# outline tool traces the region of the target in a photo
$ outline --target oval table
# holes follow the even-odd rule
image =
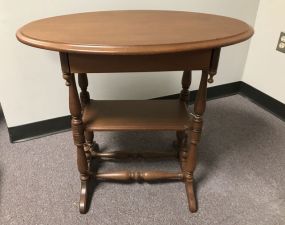
[[[253,35],[253,30],[247,23],[231,18],[207,14],[176,11],[157,11],[135,10],[133,11],[108,11],[84,13],[47,18],[29,23],[18,30],[17,35],[18,40],[30,46],[59,52],[63,76],[69,89],[69,105],[74,143],[77,148],[77,162],[80,175],[81,185],[79,208],[81,213],[87,213],[88,184],[91,178],[98,180],[149,182],[162,179],[183,181],[185,183],[190,212],[198,211],[195,194],[193,187],[193,174],[196,163],[196,153],[202,130],[202,116],[205,110],[206,102],[207,82],[212,83],[217,70],[221,48],[247,40]],[[176,137],[175,146],[177,150],[174,155],[178,157],[181,165],[181,171],[177,172],[149,171],[116,171],[108,173],[96,172],[91,170],[90,162],[93,157],[103,160],[149,157],[167,157],[174,154],[166,152],[139,152],[115,151],[101,152],[94,140],[94,131],[176,131]],[[137,100],[115,101],[91,100],[87,88],[88,84],[87,73],[134,72],[149,72],[152,71],[183,71],[182,82],[182,89],[179,100]],[[201,70],[202,74],[194,105],[194,112],[190,113],[188,109],[191,74],[192,70]],[[74,73],[78,73],[78,81],[81,91],[78,95]]]

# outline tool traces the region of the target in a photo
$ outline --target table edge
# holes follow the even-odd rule
[[[247,40],[254,35],[254,30],[251,26],[244,22],[240,20],[234,18],[222,16],[221,17],[229,18],[240,21],[249,28],[243,32],[236,35],[230,36],[223,38],[211,40],[202,41],[187,43],[173,43],[169,44],[147,45],[118,45],[114,46],[110,45],[91,45],[73,44],[67,43],[53,42],[45,40],[38,40],[34,38],[28,36],[22,33],[22,28],[30,24],[30,23],[23,26],[17,30],[16,37],[19,41],[27,45],[38,48],[43,49],[60,52],[69,53],[97,54],[112,55],[140,55],[170,53],[183,52],[201,50],[219,48],[239,43]],[[213,13],[208,15],[214,15]]]

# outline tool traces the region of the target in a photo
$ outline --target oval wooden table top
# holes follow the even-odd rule
[[[48,18],[32,22],[19,29],[16,36],[22,42],[28,45],[40,48],[62,52],[71,52],[101,54],[120,54],[124,55],[141,54],[149,54],[168,53],[216,48],[230,45],[241,42],[249,38],[253,35],[253,29],[247,24],[239,20],[227,17],[207,14],[177,11],[130,10],[132,11],[104,11],[67,15]]]

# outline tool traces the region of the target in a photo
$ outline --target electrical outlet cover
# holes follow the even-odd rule
[[[285,53],[285,33],[283,32],[281,32],[277,47],[277,49],[276,50],[281,52],[284,53]]]

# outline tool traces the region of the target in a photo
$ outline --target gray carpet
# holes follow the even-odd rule
[[[95,224],[99,225],[120,224],[156,224],[173,225],[177,224],[222,225],[285,225],[285,123],[241,96],[237,95],[208,102],[203,136],[199,149],[199,163],[195,174],[199,207],[198,214],[189,214],[183,183],[127,184],[99,183],[95,188],[89,213],[81,216],[78,211],[79,185],[78,175],[75,163],[75,149],[73,145],[70,132],[63,133],[30,141],[10,145],[6,125],[1,115],[0,130],[0,225],[16,224],[20,225],[33,224]],[[170,132],[143,133],[127,133],[104,132],[94,134],[102,149],[172,150],[171,142],[174,138],[174,133]],[[106,163],[102,165],[102,170],[123,168],[144,169],[166,169],[172,171],[179,169],[178,162],[169,160],[162,162],[113,163]]]

